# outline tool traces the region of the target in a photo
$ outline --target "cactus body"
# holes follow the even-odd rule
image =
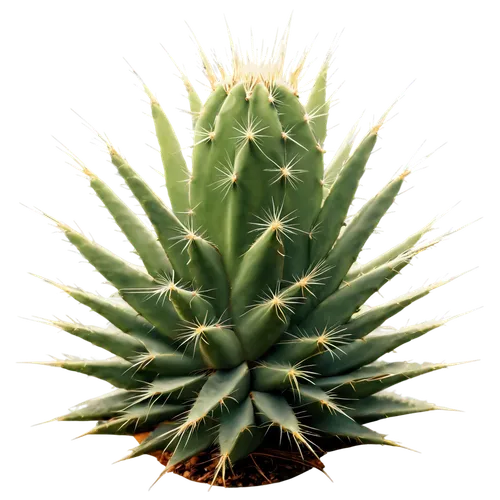
[[[367,132],[355,148],[353,130],[328,166],[323,160],[329,103],[325,91],[328,63],[322,66],[306,105],[301,103],[297,89],[298,69],[287,78],[283,69],[283,47],[260,68],[251,67],[234,52],[232,74],[218,74],[202,55],[212,91],[204,105],[184,76],[193,113],[194,143],[191,168],[184,159],[174,131],[156,98],[148,91],[172,208],[164,204],[126,160],[107,142],[112,163],[152,223],[155,233],[150,232],[120,199],[94,174],[84,168],[92,187],[140,256],[145,268],[134,267],[65,224],[57,224],[77,250],[115,287],[119,296],[103,299],[77,289],[57,285],[71,296],[108,320],[113,327],[107,329],[54,321],[54,325],[107,350],[115,356],[101,361],[70,359],[45,363],[101,378],[118,388],[113,392],[83,403],[59,420],[98,420],[91,434],[125,434],[150,433],[126,458],[167,450],[171,453],[166,471],[206,449],[218,448],[220,457],[211,482],[257,450],[278,446],[272,431],[287,435],[299,451],[319,456],[332,447],[331,436],[355,444],[396,444],[364,425],[384,417],[438,409],[432,404],[399,396],[386,390],[397,382],[447,366],[442,364],[388,363],[377,360],[387,352],[445,323],[429,322],[396,331],[376,330],[389,318],[429,292],[433,286],[367,310],[363,304],[428,245],[417,246],[428,226],[369,263],[357,263],[358,255],[401,189],[407,170],[391,181],[347,223],[345,218],[376,142],[381,122]]]

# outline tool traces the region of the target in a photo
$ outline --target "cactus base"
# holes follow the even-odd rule
[[[260,449],[242,460],[237,462],[232,470],[228,470],[224,479],[219,475],[213,483],[214,474],[219,458],[218,449],[214,446],[173,467],[170,472],[196,482],[225,487],[248,487],[276,483],[291,479],[313,468],[323,471],[324,465],[321,460],[316,457],[311,453],[303,453],[302,457],[297,451],[278,449]],[[165,467],[173,453],[157,451],[150,454],[158,460]],[[142,433],[134,436],[140,444],[150,433]]]

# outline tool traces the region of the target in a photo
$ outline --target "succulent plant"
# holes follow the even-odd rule
[[[141,435],[140,443],[126,458],[161,452],[168,458],[164,473],[210,449],[218,454],[216,465],[200,480],[223,485],[238,464],[257,456],[260,450],[283,457],[300,454],[302,463],[314,467],[326,451],[358,444],[398,445],[364,425],[382,418],[437,409],[436,405],[386,392],[395,383],[449,366],[445,364],[379,361],[382,355],[444,324],[444,320],[424,322],[395,331],[382,327],[385,321],[445,282],[432,284],[371,308],[364,306],[368,298],[399,273],[416,255],[440,241],[419,242],[432,226],[427,225],[375,259],[359,264],[358,255],[397,196],[409,171],[402,171],[352,217],[347,215],[386,115],[355,146],[356,129],[351,131],[328,166],[323,163],[329,104],[326,92],[328,56],[320,70],[305,105],[298,98],[298,80],[304,65],[304,57],[288,76],[284,68],[286,36],[271,55],[253,61],[241,56],[232,43],[232,65],[229,69],[212,63],[200,48],[204,69],[212,90],[204,105],[185,76],[194,132],[192,167],[188,167],[173,129],[156,98],[146,86],[164,168],[171,209],[103,136],[112,162],[154,227],[154,234],[104,182],[75,157],[94,190],[140,257],[145,267],[130,264],[64,223],[52,219],[86,260],[118,291],[108,298],[54,283],[77,301],[104,317],[111,325],[105,328],[52,320],[53,325],[109,351],[114,356],[104,360],[87,360],[74,357],[43,363],[103,379],[117,388],[108,394],[86,401],[56,421],[98,421],[89,434]],[[270,471],[258,469],[265,479]]]

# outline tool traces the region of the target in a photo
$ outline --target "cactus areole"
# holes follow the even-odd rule
[[[125,459],[152,454],[165,465],[162,475],[170,470],[191,479],[222,486],[248,486],[281,481],[314,467],[323,470],[320,456],[342,447],[366,444],[400,446],[364,424],[388,417],[438,409],[434,404],[398,395],[387,390],[398,382],[449,366],[445,364],[379,361],[385,353],[444,324],[445,320],[424,322],[398,330],[380,329],[384,322],[441,284],[430,285],[371,308],[363,304],[420,253],[438,241],[420,242],[431,226],[427,225],[371,261],[358,262],[358,255],[397,196],[409,172],[398,175],[352,217],[346,218],[384,118],[357,141],[353,129],[328,165],[323,164],[329,104],[326,91],[329,57],[322,65],[306,103],[300,101],[297,87],[304,59],[288,75],[284,71],[287,34],[271,54],[250,62],[233,47],[230,69],[211,63],[200,48],[204,69],[213,91],[203,104],[185,75],[194,132],[191,166],[187,164],[174,131],[158,101],[147,87],[171,208],[146,184],[132,165],[103,136],[113,165],[152,223],[153,233],[97,175],[75,158],[95,192],[139,255],[144,267],[132,265],[64,223],[52,219],[81,254],[117,291],[108,298],[52,283],[110,322],[107,328],[60,321],[49,323],[109,351],[113,356],[103,360],[84,360],[76,357],[41,363],[97,377],[115,386],[113,391],[82,403],[56,421],[97,421],[88,434],[135,435],[139,443]]]

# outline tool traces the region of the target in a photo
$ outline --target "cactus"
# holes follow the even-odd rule
[[[72,287],[52,283],[111,323],[105,328],[53,320],[52,325],[109,351],[114,356],[104,360],[85,360],[74,357],[41,363],[97,377],[115,386],[112,392],[82,403],[58,421],[98,421],[89,434],[146,435],[126,458],[160,452],[168,457],[164,472],[170,471],[207,450],[216,450],[218,459],[212,473],[200,480],[224,485],[231,471],[263,449],[283,455],[300,453],[303,463],[318,467],[322,454],[340,447],[364,444],[399,445],[364,425],[382,418],[439,409],[433,404],[400,396],[387,390],[400,381],[449,366],[445,364],[379,361],[382,355],[444,324],[445,320],[425,322],[396,331],[381,327],[385,321],[445,282],[439,282],[372,308],[365,307],[367,299],[401,271],[419,253],[436,244],[440,239],[419,243],[431,228],[429,224],[370,262],[357,263],[359,253],[399,193],[409,171],[400,173],[350,219],[347,214],[386,115],[354,146],[356,133],[353,128],[328,166],[323,160],[329,105],[325,89],[330,58],[322,65],[306,104],[300,103],[297,84],[305,59],[287,76],[284,69],[286,36],[269,57],[250,62],[233,47],[231,70],[212,64],[200,48],[204,69],[212,90],[204,105],[185,76],[194,130],[192,166],[188,167],[173,129],[156,98],[146,86],[164,168],[171,209],[153,191],[120,153],[104,138],[112,163],[154,226],[154,234],[101,179],[75,158],[93,189],[139,255],[144,267],[132,265],[64,223],[51,219],[84,257],[118,292],[107,299]],[[270,471],[258,469],[266,480]]]

